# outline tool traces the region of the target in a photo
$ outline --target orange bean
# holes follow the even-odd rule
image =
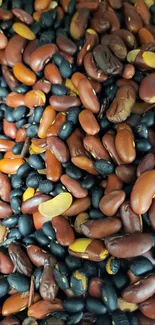
[[[23,164],[24,164],[24,160],[20,158],[11,159],[5,158],[4,158],[0,160],[0,171],[7,174],[16,174],[17,171],[19,167]]]
[[[54,109],[50,106],[50,105],[46,107],[43,113],[42,118],[41,118],[39,127],[38,132],[38,136],[41,138],[45,138],[46,136],[47,131],[48,129],[52,124],[55,119],[56,115],[56,113]]]

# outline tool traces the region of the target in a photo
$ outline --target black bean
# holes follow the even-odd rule
[[[8,239],[9,239],[13,238],[15,240],[13,241],[20,240],[22,237],[18,229],[16,228],[12,228],[8,234]]]
[[[119,259],[114,257],[110,257],[107,262],[106,267],[106,271],[107,269],[108,274],[114,274],[112,275],[116,274],[119,270],[121,265],[120,266],[120,261]]]
[[[116,292],[112,284],[108,282],[106,282],[104,281],[101,292],[101,296],[104,303],[108,310],[112,312],[113,311],[117,309],[118,302],[118,298],[117,297]]]
[[[133,77],[134,81],[136,81],[139,85],[141,83],[145,76],[143,73],[143,72],[136,70],[136,71]]]
[[[66,264],[70,270],[74,270],[79,269],[82,265],[82,261],[80,259],[70,255],[69,255],[65,258],[65,262]]]
[[[130,269],[133,274],[137,276],[139,276],[147,272],[152,271],[153,267],[153,266],[150,260],[143,256],[141,256],[137,257],[134,261],[132,261],[130,265]]]
[[[44,113],[44,108],[40,106],[38,106],[34,109],[33,118],[33,122],[38,123],[40,123],[40,121],[42,117],[43,111]]]
[[[32,124],[34,125],[31,125],[27,128],[26,133],[29,138],[33,138],[37,137],[38,131],[38,125],[36,124]]]
[[[24,5],[23,9],[31,15],[33,14],[34,10],[33,5],[33,1],[31,0],[26,0],[25,2],[24,0]]]
[[[39,156],[41,155],[35,154],[33,154],[29,157],[28,162],[29,164],[32,168],[37,169],[44,169],[45,167],[45,165],[43,159]]]
[[[54,191],[54,195],[57,195],[61,193],[67,192],[67,190],[64,185],[60,184],[62,183],[57,183],[57,185],[55,187]]]
[[[96,181],[96,177],[92,176],[94,175],[86,174],[88,175],[84,176],[80,182],[81,186],[85,189],[89,190],[90,189],[95,185]]]
[[[68,36],[66,30],[62,28],[58,28],[56,32],[56,37],[60,36],[64,36],[67,37]]]
[[[85,273],[85,275],[86,273],[88,277],[97,276],[97,272],[98,272],[97,268],[97,264],[95,262],[89,261],[84,260],[83,267],[82,265],[81,271]]]
[[[111,316],[112,316],[112,323],[116,325],[130,325],[130,324],[125,313],[124,312],[120,310],[117,310],[113,312]]]
[[[40,32],[42,27],[41,26],[40,22],[36,21],[32,23],[31,26],[31,31],[36,35]]]
[[[48,245],[50,241],[50,240],[44,233],[42,229],[39,229],[35,231],[35,238],[36,240],[39,244],[45,246],[43,245]]]
[[[89,214],[90,219],[96,219],[105,217],[99,209],[90,209]]]
[[[70,162],[69,162],[66,167],[66,171],[65,169],[67,175],[76,180],[78,180],[82,178],[83,174],[81,170]]]
[[[12,115],[15,122],[16,120],[16,122],[21,120],[28,112],[28,108],[25,106],[21,106],[17,107],[17,108],[13,110]]]
[[[56,256],[60,258],[64,259],[64,258],[66,255],[66,251],[65,247],[62,246],[54,241],[51,241],[50,244],[50,251]]]
[[[16,125],[17,129],[23,128],[21,127],[24,126],[27,122],[26,118],[22,119],[20,121],[16,122]]]
[[[52,58],[53,62],[59,67],[61,63],[62,63],[64,59],[62,55],[58,53],[56,54],[54,54]]]
[[[62,84],[52,84],[52,85],[51,89],[52,95],[61,96],[68,94],[67,93],[67,88]]]
[[[42,227],[43,233],[50,239],[55,240],[56,236],[54,229],[52,226],[51,221],[48,221],[44,223]]]
[[[5,31],[11,27],[13,22],[12,22],[11,18],[10,20],[2,21],[1,20],[0,27],[3,31]],[[4,3],[1,5],[1,9],[2,7],[2,6]],[[6,4],[6,1],[5,2]]]
[[[67,276],[61,274],[61,272],[55,268],[54,269],[53,271],[54,277],[60,289],[64,291],[68,289],[69,289],[69,281],[67,277]]]
[[[25,163],[18,168],[17,172],[17,176],[21,177],[25,177],[29,175],[30,171],[32,170],[29,164],[27,162]]]
[[[85,305],[84,299],[81,297],[69,297],[63,302],[63,306],[66,311],[70,313],[74,313],[82,311],[84,309]]]
[[[154,112],[150,110],[151,111],[146,112],[142,117],[141,119],[141,123],[143,123],[147,126],[150,127],[148,126],[153,126],[153,125],[155,121],[155,117]]]
[[[106,314],[104,316],[102,315],[97,315],[96,321],[96,325],[101,325],[106,324],[107,325],[111,325],[111,319],[110,315]]]
[[[14,92],[21,93],[22,94],[26,94],[28,92],[29,88],[27,85],[23,84],[20,84],[14,88]]]
[[[98,314],[99,315],[105,314],[107,311],[107,309],[101,300],[97,298],[92,297],[88,297],[86,300],[86,307],[87,311]]]
[[[0,96],[2,100],[5,100],[6,98],[9,93],[9,92],[6,88],[2,87],[0,87]]]
[[[132,114],[127,118],[126,123],[130,125],[132,127],[136,127],[141,121],[140,115],[134,113]]]
[[[97,172],[99,172],[101,175],[106,176],[113,173],[114,171],[114,167],[113,163],[112,163],[109,161],[102,159],[95,161],[94,166]]]
[[[23,4],[22,0],[12,0],[12,9],[15,8],[23,9],[22,8],[22,4]]]
[[[126,312],[126,315],[129,321],[130,325],[139,325],[137,317],[137,315],[136,315],[132,312]]]
[[[110,85],[106,87],[105,88],[104,90],[105,94],[106,98],[107,97],[111,100],[113,100],[115,96],[118,89],[119,88],[115,85]]]
[[[70,0],[68,7],[68,13],[71,15],[73,15],[74,11],[75,13],[76,5],[76,0]]]
[[[48,193],[52,192],[53,188],[53,183],[49,180],[43,180],[39,181],[39,188],[40,192],[44,193],[45,194],[50,194]]]
[[[71,276],[70,281],[70,286],[75,296],[81,296],[85,294],[87,292],[88,288],[88,277],[85,273],[80,270],[76,270]]]
[[[148,138],[148,130],[147,126],[143,123],[141,123],[137,125],[135,129],[136,134],[139,138],[146,139]]]
[[[31,174],[29,175],[28,176],[26,180],[26,185],[27,187],[31,187],[35,189],[37,189],[39,185],[39,182],[42,180],[42,176],[39,174],[36,173],[32,175]]]
[[[74,125],[73,122],[69,121],[67,121],[63,123],[59,130],[58,137],[59,135],[60,139],[64,140],[68,139],[69,135],[70,136],[74,129]]]
[[[9,285],[7,281],[7,278],[5,277],[1,277],[0,280],[0,298],[4,297],[8,292],[9,290]]]
[[[103,187],[99,186],[98,187],[96,186],[95,188],[91,189],[91,196],[92,206],[97,209],[99,208],[99,203],[104,194],[104,190]]]
[[[148,152],[151,150],[152,146],[149,141],[145,139],[140,139],[142,140],[136,140],[135,143],[136,150],[143,153]]]
[[[33,238],[30,236],[23,238],[23,241],[24,245],[29,246],[27,245],[35,244],[35,242],[34,238]]]
[[[11,198],[10,203],[12,209],[15,214],[19,214],[20,213],[21,201],[17,196],[15,196]]]
[[[5,109],[4,117],[6,121],[11,123],[14,122],[14,119],[12,115],[13,111],[14,110],[10,107],[8,107],[6,111]]]
[[[14,272],[16,273],[9,274],[7,280],[11,288],[15,289],[18,292],[24,292],[29,290],[30,284],[28,277],[27,277],[24,275],[18,272]]]
[[[21,153],[24,143],[24,141],[19,141],[21,142],[17,142],[13,147],[12,150],[13,154],[17,155]]]
[[[10,199],[14,197],[20,196],[19,197],[23,195],[24,190],[21,188],[17,188],[13,190],[10,192]]]
[[[80,107],[74,107],[70,108],[67,112],[67,120],[72,122],[76,125],[78,122],[78,118],[79,114],[81,111]]]
[[[17,175],[13,175],[11,179],[11,184],[14,189],[21,188],[24,184],[24,183],[21,177]]]
[[[39,267],[37,268],[36,268],[33,274],[34,280],[35,289],[38,290],[40,285],[40,281],[42,276],[43,271],[43,267]]]
[[[41,33],[39,40],[40,45],[42,45],[55,42],[55,31],[53,30],[46,30],[42,32]]]
[[[103,119],[98,119],[99,125],[100,123],[101,131],[104,132],[112,125],[110,121],[105,117],[101,118]]]
[[[19,215],[14,215],[16,214],[9,216],[3,219],[1,223],[2,223],[3,226],[10,228],[12,228],[18,225],[18,223]]]
[[[68,61],[64,59],[60,65],[59,64],[59,69],[61,74],[63,78],[70,78],[70,77],[72,73],[72,66]]]
[[[112,280],[117,290],[123,291],[122,290],[129,284],[129,279],[127,275],[127,274],[121,271],[120,270],[117,274],[113,275],[112,276]]]
[[[155,25],[155,14],[153,14],[151,18],[151,21],[152,25]]]
[[[26,215],[21,215],[18,221],[18,228],[20,232],[23,237],[29,236],[34,231],[34,227],[33,220],[32,216],[28,215],[24,214]]]
[[[40,21],[43,26],[47,28],[51,27],[54,23],[56,16],[56,11],[57,10],[53,9],[51,10],[50,10],[46,12],[42,12],[40,17]]]

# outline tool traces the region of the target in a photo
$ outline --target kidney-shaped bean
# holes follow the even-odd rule
[[[56,235],[57,240],[60,245],[64,246],[68,246],[74,242],[75,238],[74,232],[72,227],[70,225],[68,220],[63,216],[55,216],[57,217],[52,218],[51,222],[54,229],[55,229]]]
[[[125,199],[125,192],[121,190],[116,190],[104,195],[100,201],[99,206],[101,211],[106,215],[110,217],[114,215],[117,211],[118,209],[124,201]]]
[[[150,275],[146,277],[137,282],[136,282],[129,286],[123,291],[122,296],[127,302],[134,303],[141,303],[151,297],[155,292],[155,277],[154,275]]]
[[[45,44],[40,47],[33,52],[30,57],[30,66],[34,72],[38,72],[42,70],[47,62],[52,58],[52,57],[58,50],[57,46],[54,44]]]

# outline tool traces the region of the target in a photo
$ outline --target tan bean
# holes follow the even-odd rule
[[[99,207],[100,209],[103,213],[104,214],[110,217],[115,215],[114,214],[117,212],[118,209],[124,201],[125,199],[125,192],[121,190],[116,190],[114,191],[109,193],[102,197],[101,201],[100,199]]]
[[[79,117],[79,121],[81,125],[81,126],[86,133],[90,135],[94,135],[98,134],[99,130],[100,132],[100,127],[93,113],[88,109],[84,109],[84,111],[83,109],[81,113],[80,111]]]
[[[84,212],[83,212],[79,214],[78,214],[75,219],[74,226],[75,231],[78,233],[82,234],[81,227],[82,224],[86,222],[89,218],[89,217],[88,213]]]
[[[75,13],[72,18],[70,26],[70,33],[73,39],[77,40],[83,37],[85,33],[85,29],[86,29],[90,12],[89,11],[87,8],[79,8]]]

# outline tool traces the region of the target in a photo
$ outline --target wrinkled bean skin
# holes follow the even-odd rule
[[[52,218],[51,222],[54,229],[55,229],[56,234],[57,242],[63,246],[68,246],[73,243],[75,239],[74,232],[68,221],[62,216],[59,216]]]
[[[148,210],[151,205],[153,197],[155,193],[155,170],[151,170],[153,171],[147,171],[142,174],[137,180],[132,190],[130,199],[131,205],[132,208],[135,213],[142,214],[148,211]]]
[[[28,310],[28,316],[34,317],[38,319],[43,319],[47,314],[52,313],[56,311],[63,311],[62,301],[61,300],[56,298],[56,299],[52,300],[54,301],[49,302],[42,300],[39,301],[34,304],[32,304],[30,308]]]
[[[12,242],[9,246],[9,254],[11,259],[13,263],[16,268],[17,271],[21,273],[26,275],[27,276],[31,276],[32,274],[32,265],[28,257],[22,249],[21,247],[13,243]]]
[[[153,240],[150,234],[142,233],[132,233],[134,234],[114,235],[109,237],[105,239],[105,243],[106,247],[111,255],[112,255],[119,258],[129,258],[138,256],[146,252],[151,248],[153,244]],[[128,249],[125,248],[128,247]]]
[[[46,63],[47,63],[57,51],[58,49],[56,45],[52,44],[47,44],[43,45],[39,48],[34,51],[33,52],[30,57],[30,65],[31,69],[35,72],[38,72],[42,70],[45,64]]]
[[[136,282],[125,289],[123,293],[122,294],[123,298],[128,302],[137,303],[141,303],[149,298],[154,294],[155,290],[155,277],[151,275],[143,279],[138,282]]]
[[[2,315],[4,316],[8,316],[16,313],[24,309],[28,306],[28,302],[29,296],[28,292],[24,292],[26,293],[16,293],[11,296],[4,301],[2,308]],[[40,297],[38,293],[35,293],[33,300],[33,302],[38,302],[36,301],[40,300]]]
[[[81,230],[84,235],[89,238],[96,238],[100,239],[101,238],[106,237],[115,233],[119,232],[119,231],[121,228],[121,222],[119,219],[112,217],[114,218],[108,217],[110,218],[107,218],[96,220],[87,221],[81,225]]]
[[[123,203],[120,208],[120,215],[123,225],[124,231],[128,233],[141,232],[142,232],[143,228],[142,225],[142,221],[141,216],[135,213],[134,212],[131,207],[129,201],[128,203],[127,201]]]
[[[42,274],[39,290],[41,296],[43,300],[48,301],[52,301],[56,296],[58,292],[58,287],[55,281],[53,274],[53,267],[50,266],[46,260],[44,267],[44,270]]]
[[[99,204],[100,209],[102,212],[103,213],[109,217],[112,217],[116,213],[118,209],[124,201],[125,199],[125,193],[121,190],[116,190],[109,193],[102,197],[102,198]]]
[[[45,262],[47,259],[51,261],[49,262],[52,263],[53,267],[56,263],[56,261],[55,259],[52,255],[47,252],[43,250],[39,247],[35,245],[31,245],[27,246],[27,253],[30,259],[34,265],[38,267],[43,266],[44,266]]]

